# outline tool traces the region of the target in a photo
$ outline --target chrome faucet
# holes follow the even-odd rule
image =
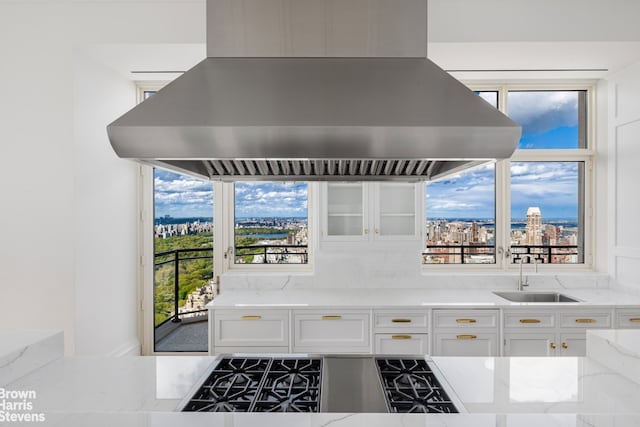
[[[529,286],[528,279],[525,275],[523,278],[523,270],[522,268],[523,260],[526,256],[529,260],[533,259],[534,264],[535,268],[535,273],[539,272],[538,271],[537,264],[537,258],[531,255],[525,254],[524,254],[519,257],[520,271],[519,269],[518,291],[524,291],[524,287],[528,287]]]

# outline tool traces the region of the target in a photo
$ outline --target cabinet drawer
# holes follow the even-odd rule
[[[402,312],[394,311],[374,311],[374,328],[376,332],[398,332],[407,331],[427,333],[428,322],[428,318],[426,310],[422,311],[406,311]]]
[[[368,311],[351,311],[349,312],[294,312],[294,335],[293,352],[362,352],[371,353],[370,336],[370,316]]]
[[[616,313],[616,328],[640,328],[640,310],[618,310]]]
[[[515,311],[513,312],[504,312],[504,328],[515,328],[519,330],[527,329],[548,328],[555,328],[555,314],[551,312],[521,312]]]
[[[215,347],[221,346],[226,347],[289,347],[289,314],[287,310],[214,310],[214,341]]]
[[[610,312],[581,312],[579,313],[560,313],[560,326],[568,328],[582,328],[586,329],[595,328],[607,328],[611,327],[611,316]]]
[[[264,347],[224,347],[220,346],[215,348],[214,354],[218,355],[223,354],[270,354],[284,354],[289,353],[289,347],[270,347],[272,346]]]
[[[497,328],[499,316],[497,310],[434,310],[434,324],[436,328],[458,328],[463,329],[486,328]]]
[[[375,346],[374,353],[377,354],[415,355],[424,355],[429,353],[429,345],[428,334],[375,334]]]
[[[498,351],[497,334],[493,333],[436,333],[434,342],[435,344],[434,355],[441,356],[498,356]]]

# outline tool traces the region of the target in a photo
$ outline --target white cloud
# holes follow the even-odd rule
[[[509,92],[508,99],[508,115],[515,121],[523,126],[523,134],[540,134],[555,128],[567,126],[568,127],[577,125],[578,121],[578,92],[572,91],[527,91],[517,92]]]

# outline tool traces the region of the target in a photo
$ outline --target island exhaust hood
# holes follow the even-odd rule
[[[107,127],[110,142],[117,156],[214,180],[431,180],[490,160],[510,158],[518,143],[522,128],[426,58],[426,0],[376,0],[368,2],[353,0],[265,1],[245,0],[241,1],[207,0],[207,58]]]

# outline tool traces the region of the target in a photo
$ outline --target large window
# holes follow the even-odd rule
[[[303,182],[235,182],[234,187],[234,241],[235,249],[232,263],[236,265],[243,264],[307,264],[309,260],[308,242],[309,238],[308,219],[308,184]]]
[[[156,352],[171,351],[207,351],[206,319],[207,315],[206,304],[212,300],[215,292],[213,258],[214,229],[213,216],[213,190],[212,183],[187,176],[155,168],[154,173],[154,283],[153,291],[154,307],[154,348]],[[178,329],[178,324],[184,326]],[[200,321],[201,325],[194,325]]]
[[[588,214],[591,175],[592,153],[589,138],[588,89],[532,90],[505,86],[496,91],[476,91],[478,95],[500,109],[522,126],[522,137],[512,159],[478,167],[426,184],[425,247],[422,258],[424,264],[490,264],[494,267],[505,267],[520,262],[531,263],[584,265],[590,263],[588,229],[592,220]],[[505,100],[505,105],[499,106],[497,100]]]

